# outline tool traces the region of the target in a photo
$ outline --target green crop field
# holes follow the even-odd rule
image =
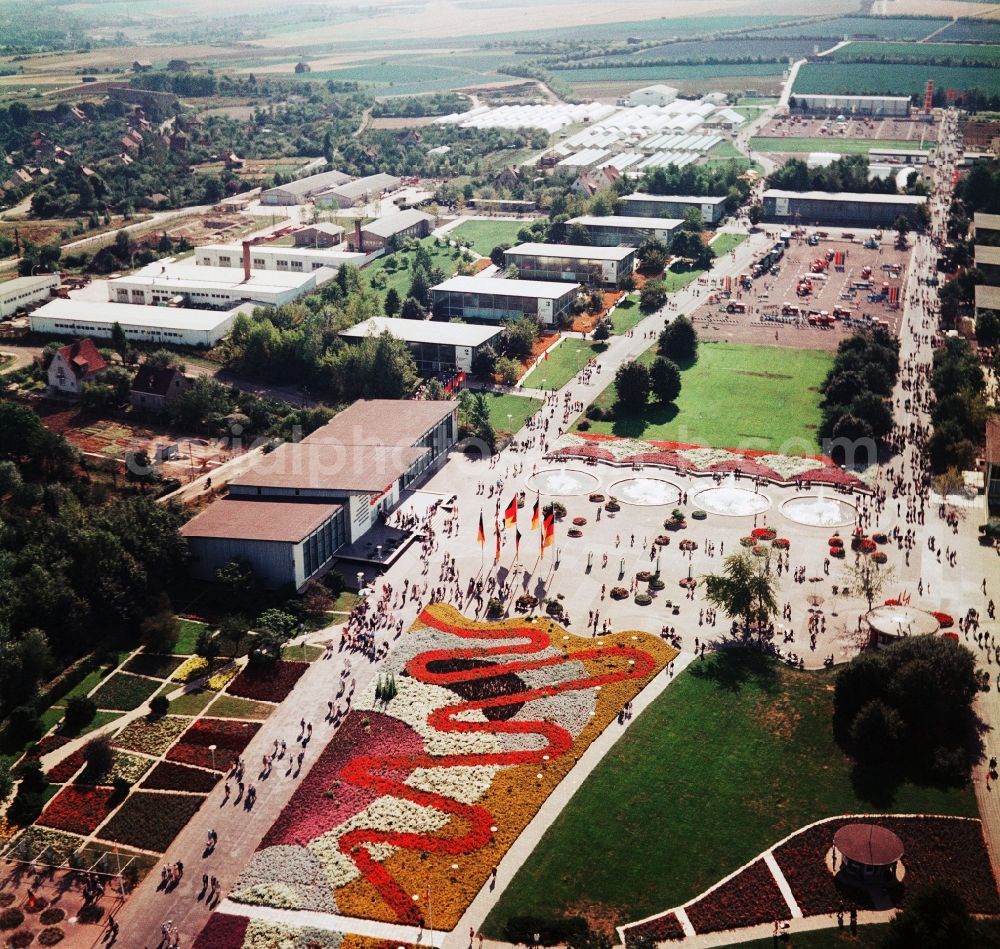
[[[559,78],[571,83],[584,83],[613,81],[656,82],[669,79],[682,80],[712,79],[717,77],[760,76],[780,76],[785,68],[784,63],[722,63],[716,64],[645,66],[637,66],[626,69],[610,67],[593,67],[555,72]]]
[[[682,390],[675,407],[651,403],[640,415],[623,415],[613,421],[591,421],[588,429],[594,433],[680,442],[713,447],[747,448],[784,452],[790,454],[814,454],[820,452],[815,435],[820,421],[820,387],[832,363],[832,354],[816,350],[801,350],[741,344],[701,343],[696,363],[682,370]],[[598,397],[595,404],[604,409],[613,408],[617,396],[613,381]],[[639,360],[649,365],[657,355],[653,346]]]
[[[897,812],[977,816],[973,788],[943,789],[903,783],[893,786],[866,769],[854,767],[835,742],[831,725],[834,671],[797,672],[757,653],[724,649],[689,667],[640,715],[584,781],[515,876],[483,926],[489,938],[503,938],[505,921],[520,914],[560,919],[572,907],[587,908],[589,916],[620,925],[685,902],[800,826],[821,818],[846,813]]]
[[[804,153],[817,151],[845,154],[866,154],[872,149],[887,148],[916,150],[935,146],[935,141],[922,142],[918,139],[909,140],[861,139],[826,136],[824,137],[789,137],[785,138],[771,137],[755,137],[751,139],[751,149],[759,152]]]
[[[953,65],[959,65],[962,61],[1000,63],[1000,46],[983,44],[939,43],[882,43],[866,42],[853,42],[835,51],[830,58],[838,62],[849,62],[861,57],[905,57],[910,59],[928,61],[950,59]]]
[[[516,221],[484,219],[466,221],[449,231],[447,236],[470,242],[476,252],[483,256],[488,256],[494,247],[501,244],[517,244],[517,234],[520,229],[530,225],[531,221]]]
[[[793,93],[808,94],[905,95],[922,95],[928,79],[933,79],[937,87],[962,91],[977,89],[988,95],[1000,95],[1000,69],[989,67],[971,67],[907,64],[854,63],[807,63],[798,71]]]
[[[949,24],[951,20],[942,18],[869,17],[846,16],[828,20],[818,19],[804,23],[766,28],[755,31],[755,35],[763,37],[807,37],[843,39],[845,35],[870,36],[887,40],[918,40]]]

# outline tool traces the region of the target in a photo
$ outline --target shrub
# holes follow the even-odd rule
[[[26,904],[25,909],[26,912],[31,914],[40,913],[48,907],[48,900],[44,897],[37,897],[37,895],[32,903]]]
[[[52,926],[61,922],[65,917],[65,911],[58,907],[51,907],[46,909],[40,914],[39,919],[40,923],[45,926]]]
[[[104,912],[104,907],[94,904],[82,906],[77,915],[78,922],[86,924],[93,924],[99,922],[103,916]]]
[[[583,431],[589,431],[591,427],[591,423],[588,419],[584,419],[579,422],[577,426],[578,430]]]
[[[12,949],[24,949],[34,941],[34,933],[29,930],[21,930],[12,934],[7,941],[8,946]]]
[[[11,907],[0,912],[0,930],[16,929],[25,921],[25,913],[20,909],[15,907]]]
[[[638,592],[634,597],[634,601],[637,605],[644,606],[652,604],[652,597],[647,593]]]
[[[157,695],[150,701],[149,706],[151,715],[158,717],[165,716],[169,708],[169,701],[165,695]]]
[[[77,696],[68,700],[62,728],[63,733],[70,735],[76,735],[93,720],[97,710],[97,704],[92,698]]]
[[[38,938],[38,943],[43,946],[52,946],[62,941],[65,935],[63,930],[58,927],[49,927],[40,932]]]

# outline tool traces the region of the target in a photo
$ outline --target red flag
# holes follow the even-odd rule
[[[521,534],[519,530],[515,528],[515,560],[519,555],[519,550],[521,538]]]
[[[480,514],[477,536],[477,541],[482,548],[485,543],[485,535],[483,517],[482,511]]]
[[[549,514],[545,515],[541,535],[541,555],[543,558],[545,549],[553,544],[555,531],[554,528],[554,512],[550,512]]]
[[[501,534],[498,522],[495,521],[495,557],[496,561],[500,561],[501,549]]]
[[[505,527],[516,527],[518,506],[517,503],[517,497],[515,494],[505,510]]]
[[[533,506],[531,521],[531,529],[534,530],[539,528],[540,508],[540,496],[536,496],[536,500]]]

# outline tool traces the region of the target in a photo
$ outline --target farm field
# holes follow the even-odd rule
[[[517,231],[533,223],[529,220],[520,221],[484,219],[482,220],[468,220],[449,231],[448,236],[471,243],[474,250],[482,256],[488,256],[494,247],[501,244],[517,244]]]
[[[760,449],[791,454],[817,454],[816,430],[820,422],[819,389],[832,362],[832,354],[816,350],[794,350],[742,344],[702,342],[695,364],[682,369],[682,390],[675,406],[661,406],[652,402],[641,415],[622,415],[613,421],[590,421],[590,433],[672,441],[711,447]],[[604,409],[612,409],[617,398],[613,381],[594,403]],[[656,356],[655,345],[640,356],[640,361],[650,365]],[[746,407],[745,412],[733,413],[730,409],[735,403]],[[773,408],[779,404],[783,410],[779,415]]]
[[[957,20],[950,25],[935,37],[935,42],[963,42],[967,41],[983,43],[1000,43],[1000,21],[996,20],[972,19],[966,18]]]
[[[786,58],[790,56],[797,59],[812,54],[815,41],[811,39],[793,38],[764,38],[735,35],[724,38],[683,41],[645,48],[614,56],[602,57],[602,61],[619,62],[624,65],[653,59],[676,60],[701,57],[736,58],[744,56]]]
[[[833,672],[797,672],[759,654],[726,649],[688,668],[643,712],[584,782],[513,879],[483,926],[488,937],[501,938],[505,921],[516,915],[560,916],[568,907],[597,910],[604,925],[635,920],[688,900],[791,831],[813,820],[842,813],[889,812],[976,815],[975,797],[970,787],[943,790],[903,783],[885,796],[885,785],[857,772],[834,741],[831,725]],[[608,801],[628,801],[628,806],[609,810]],[[862,789],[875,786],[883,790],[869,797]]]
[[[951,20],[943,18],[869,17],[845,16],[827,20],[818,19],[811,22],[765,28],[754,31],[752,35],[756,37],[779,37],[786,38],[799,37],[843,39],[845,35],[868,35],[889,40],[918,40],[949,24]]]
[[[910,59],[929,61],[947,58],[957,65],[960,61],[1000,63],[1000,46],[981,44],[939,43],[897,43],[851,42],[850,44],[835,51],[830,57],[838,62],[849,62],[861,57],[905,57]]]
[[[914,95],[923,93],[927,79],[933,79],[939,88],[954,88],[959,92],[975,88],[988,95],[1000,95],[1000,70],[992,67],[970,67],[906,64],[838,63],[808,63],[801,67],[797,75],[793,92],[803,94],[815,93],[885,95]]]
[[[325,81],[354,81],[370,85],[378,94],[407,95],[448,90],[485,82],[510,81],[510,78],[490,70],[476,72],[466,69],[427,65],[417,63],[404,65],[387,62],[383,64],[351,67],[341,69],[316,71],[306,74],[289,77],[302,80]]]
[[[896,140],[841,138],[832,136],[802,138],[796,137],[753,137],[750,141],[751,149],[758,152],[805,153],[817,151],[834,152],[844,154],[867,154],[872,148],[887,148],[917,150],[921,149],[921,142],[917,140]]]
[[[658,82],[664,80],[698,80],[713,79],[720,76],[737,77],[780,76],[785,68],[785,63],[724,63],[716,64],[650,66],[635,66],[627,70],[605,67],[589,67],[580,69],[553,71],[559,78],[572,84],[622,80],[637,84]]]

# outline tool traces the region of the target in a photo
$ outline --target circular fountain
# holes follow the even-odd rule
[[[751,516],[759,514],[769,509],[771,502],[767,496],[739,486],[734,476],[730,477],[717,486],[703,490],[694,495],[692,500],[695,505],[714,514],[726,516]]]
[[[628,504],[640,506],[664,506],[678,503],[681,496],[681,490],[671,482],[662,479],[644,477],[646,478],[631,478],[616,482],[609,487],[609,493],[620,501]]]
[[[593,491],[599,486],[599,480],[595,475],[577,469],[567,468],[554,468],[540,471],[529,477],[526,482],[528,489],[548,496],[566,496],[577,495]]]
[[[796,496],[788,499],[780,507],[781,513],[790,520],[800,525],[828,528],[838,528],[854,524],[857,513],[856,506],[837,498],[821,495]]]
[[[939,621],[930,613],[912,606],[900,604],[901,605],[886,605],[874,608],[864,617],[880,642],[891,642],[903,637],[931,635],[941,627]]]

